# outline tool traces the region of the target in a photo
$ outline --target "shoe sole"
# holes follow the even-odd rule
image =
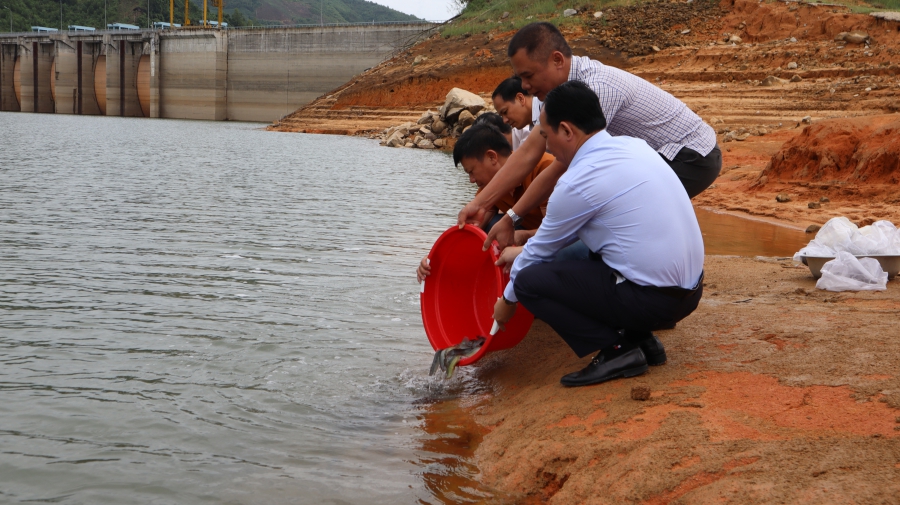
[[[638,376],[646,373],[649,369],[649,365],[644,365],[633,368],[622,371],[610,376],[604,377],[596,381],[583,383],[569,384],[561,381],[561,384],[568,387],[575,387],[599,384],[605,382],[619,378],[628,378]]]

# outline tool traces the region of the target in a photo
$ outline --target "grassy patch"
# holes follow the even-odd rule
[[[442,35],[446,37],[503,31],[516,30],[532,22],[539,21],[548,21],[559,26],[580,25],[592,18],[583,14],[618,6],[642,4],[652,0],[474,0],[470,0],[459,17],[442,29]],[[823,0],[818,3],[836,3],[845,5],[854,13],[865,13],[882,10],[900,10],[900,0],[870,0],[864,4],[853,0]],[[580,12],[578,16],[563,17],[563,11],[572,7]],[[502,18],[503,12],[510,12],[507,18]]]
[[[471,0],[458,18],[442,29],[442,35],[446,37],[468,34],[485,33],[496,30],[503,31],[516,30],[532,22],[539,21],[548,21],[559,26],[583,24],[585,20],[580,15],[565,18],[562,11],[572,8],[582,12],[593,12],[614,6],[639,4],[647,0],[536,0],[532,1],[522,0]],[[509,16],[503,20],[502,16],[504,12],[509,12]]]

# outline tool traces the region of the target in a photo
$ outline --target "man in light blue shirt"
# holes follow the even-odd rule
[[[555,185],[543,222],[534,237],[522,248],[506,248],[497,264],[512,263],[509,283],[495,307],[494,318],[502,325],[510,319],[518,302],[551,326],[580,357],[601,350],[588,366],[561,379],[563,385],[578,386],[638,375],[648,370],[648,358],[643,349],[665,362],[665,351],[650,331],[673,324],[695,311],[701,297],[704,254],[702,237],[688,194],[678,183],[677,175],[645,141],[625,136],[614,137],[605,131],[606,122],[595,93],[579,81],[568,81],[547,94],[539,128],[549,150],[568,168]],[[551,261],[559,251],[580,238],[592,252],[590,261]]]

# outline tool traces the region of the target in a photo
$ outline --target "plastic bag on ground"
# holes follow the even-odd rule
[[[803,256],[820,257],[835,257],[839,251],[845,251],[857,256],[872,255],[900,255],[900,231],[889,221],[884,220],[875,222],[871,225],[859,228],[846,217],[838,217],[830,220],[819,230],[814,240],[795,254],[793,260],[801,262]]]
[[[846,291],[867,291],[886,290],[888,273],[883,271],[878,261],[872,258],[857,258],[847,251],[840,251],[835,259],[827,262],[822,268],[822,277],[816,282],[816,288],[835,292]]]

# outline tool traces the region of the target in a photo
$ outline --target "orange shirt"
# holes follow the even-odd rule
[[[551,164],[556,160],[552,155],[545,153],[541,159],[531,172],[526,177],[521,185],[517,187],[510,193],[505,195],[494,204],[500,212],[504,213],[514,206],[537,176]],[[540,225],[546,212],[547,204],[547,200],[544,200],[541,205],[522,217],[522,225],[524,229],[530,230],[537,229]]]

